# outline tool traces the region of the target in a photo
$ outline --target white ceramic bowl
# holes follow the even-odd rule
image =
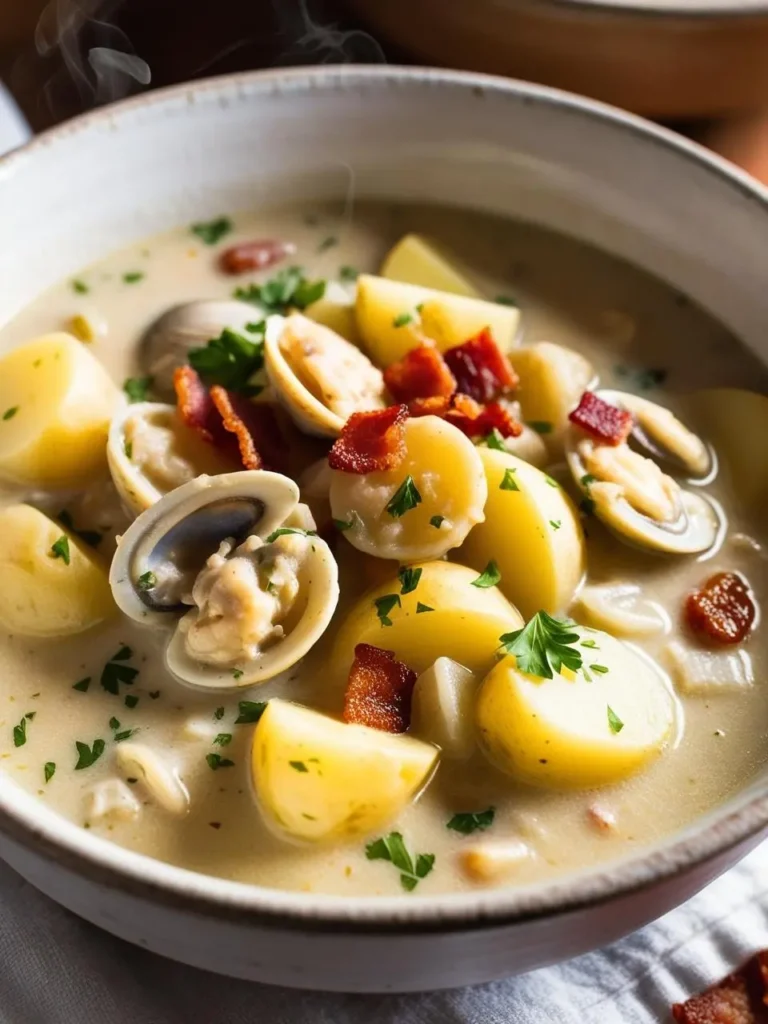
[[[62,126],[0,162],[0,217],[6,242],[0,251],[0,323],[48,285],[109,250],[176,224],[277,200],[330,198],[352,190],[355,195],[435,201],[517,216],[572,234],[652,271],[713,313],[768,360],[768,294],[763,267],[768,244],[768,193],[727,163],[672,134],[597,103],[538,87],[476,75],[398,68],[324,68],[246,75],[153,93]],[[625,859],[550,883],[443,896],[351,899],[267,890],[198,875],[124,850],[57,816],[5,778],[0,786],[0,854],[29,881],[71,910],[119,936],[168,956],[222,973],[292,986],[355,991],[416,990],[473,983],[531,969],[605,944],[671,909],[741,857],[768,827],[768,786],[764,777],[686,830],[645,851],[629,850]]]

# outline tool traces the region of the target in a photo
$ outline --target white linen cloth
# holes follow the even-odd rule
[[[0,1024],[668,1024],[670,1003],[684,999],[732,970],[757,949],[768,946],[768,842],[739,865],[683,906],[646,928],[604,950],[520,977],[466,989],[402,996],[366,996],[301,992],[228,979],[169,961],[117,939],[74,917],[40,894],[7,867],[0,865]]]

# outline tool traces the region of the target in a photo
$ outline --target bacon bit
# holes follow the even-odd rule
[[[286,453],[280,429],[273,408],[267,404],[256,404],[241,396],[218,385],[210,388],[210,397],[222,420],[224,429],[235,436],[242,465],[247,469],[275,468],[285,464]]]
[[[410,414],[415,417],[430,415],[435,415],[446,420],[470,437],[485,436],[496,429],[502,437],[518,437],[523,428],[510,411],[499,403],[493,402],[483,406],[465,394],[457,393],[449,399],[437,397],[417,400],[410,403],[409,408]]]
[[[762,951],[753,956],[744,966],[707,990],[683,1003],[672,1005],[672,1014],[676,1024],[768,1024],[768,951]]]
[[[603,443],[616,446],[624,442],[631,432],[634,422],[631,413],[608,403],[593,393],[586,391],[581,397],[578,407],[569,414],[569,420],[581,429]]]
[[[598,831],[605,832],[615,831],[616,827],[616,818],[613,812],[598,804],[592,804],[587,809],[587,816],[588,820]]]
[[[408,417],[408,408],[404,405],[395,405],[382,410],[354,413],[346,422],[339,437],[332,446],[328,456],[329,465],[333,469],[361,475],[371,472],[395,469],[405,458],[404,424]]]
[[[490,329],[486,328],[473,338],[444,352],[443,357],[457,382],[458,390],[483,403],[490,402],[518,386],[518,378],[506,356],[493,339]]]
[[[690,594],[685,602],[685,616],[690,627],[695,631],[706,634],[713,641],[723,644],[733,644],[741,642],[748,634],[755,620],[756,608],[748,585],[737,573],[723,572],[711,576],[700,589]]]
[[[348,679],[343,716],[344,722],[360,724],[392,733],[403,733],[410,723],[412,693],[418,674],[396,658],[394,653],[362,642],[355,647],[355,656]]]
[[[185,365],[177,368],[174,372],[174,387],[177,397],[178,411],[184,424],[199,434],[205,441],[218,447],[223,446],[228,439],[208,389],[202,382],[198,374],[191,366]]]
[[[219,260],[222,271],[230,275],[236,275],[251,271],[263,270],[279,262],[287,256],[296,253],[296,245],[272,239],[240,243],[228,248],[221,253]]]
[[[384,382],[395,401],[406,403],[413,400],[438,396],[448,398],[457,390],[456,380],[437,348],[432,345],[423,344],[409,351],[402,360],[392,364],[384,370]]]

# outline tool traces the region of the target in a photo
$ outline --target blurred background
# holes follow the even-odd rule
[[[768,0],[0,0],[0,77],[36,132],[84,111],[139,92],[190,79],[248,69],[322,63],[422,63],[500,73],[570,89],[655,118],[713,147],[768,181],[768,93]]]

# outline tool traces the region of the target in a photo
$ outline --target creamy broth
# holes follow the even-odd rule
[[[470,889],[479,884],[462,870],[459,854],[477,840],[511,838],[525,843],[528,854],[500,881],[519,885],[626,855],[680,828],[745,784],[767,759],[768,707],[763,690],[765,651],[758,632],[747,645],[756,683],[737,692],[678,695],[683,711],[679,733],[650,764],[627,780],[595,791],[563,791],[525,786],[492,767],[479,751],[467,762],[444,760],[423,794],[386,828],[346,843],[305,847],[279,838],[264,824],[252,794],[248,768],[253,725],[235,725],[239,702],[280,696],[338,714],[345,680],[331,677],[329,659],[334,637],[347,609],[379,576],[341,536],[336,546],[342,596],[330,628],[304,660],[279,678],[241,692],[201,693],[174,682],[162,664],[166,636],[121,617],[79,636],[45,639],[4,633],[0,638],[0,758],[8,777],[73,821],[130,849],[201,872],[286,889],[345,894],[402,894],[398,872],[387,862],[365,858],[366,842],[396,827],[413,853],[435,854],[434,868],[418,885],[419,894]],[[298,247],[290,261],[306,267],[310,278],[338,279],[344,266],[376,274],[386,252],[406,231],[424,233],[460,257],[458,265],[484,297],[511,296],[521,309],[521,343],[552,341],[580,352],[592,362],[603,386],[636,393],[676,410],[685,407],[676,397],[706,387],[736,387],[765,392],[767,371],[718,324],[658,280],[579,243],[529,226],[446,210],[359,204],[350,218],[335,208],[269,210],[235,218],[235,230],[214,248],[205,245],[185,227],[115,253],[76,276],[48,290],[1,331],[3,352],[50,331],[71,329],[72,317],[87,316],[97,336],[87,346],[120,387],[127,377],[142,376],[138,344],[149,323],[180,301],[227,297],[235,284],[266,280],[277,268],[235,279],[220,272],[214,257],[225,244],[256,238],[288,239]],[[703,556],[659,557],[634,549],[615,538],[592,516],[586,522],[589,583],[623,579],[640,585],[644,596],[661,604],[670,616],[669,632],[637,643],[662,664],[665,649],[677,636],[690,643],[680,623],[684,596],[717,570],[741,572],[748,580],[759,607],[767,595],[768,563],[759,513],[739,498],[737,485],[719,477],[705,488],[724,508],[728,530],[718,549]],[[189,813],[176,817],[153,801],[140,784],[130,783],[140,811],[130,820],[92,814],[88,797],[96,783],[117,777],[114,735],[136,729],[130,741],[146,743],[175,767],[189,794]],[[66,507],[78,528],[104,532],[100,550],[108,559],[128,522],[106,474],[83,494],[35,494],[8,487],[4,502],[27,500],[54,515]],[[133,654],[117,663],[139,670],[132,684],[111,695],[99,683],[105,663],[126,644]],[[467,837],[445,827],[452,814],[496,807],[492,828]],[[105,751],[92,766],[75,772],[77,741],[91,745],[104,739]],[[547,466],[551,476],[570,488],[563,464]],[[14,727],[28,714],[23,745],[14,746]],[[210,753],[234,763],[212,771]],[[45,782],[45,764],[55,764],[55,774]],[[219,733],[232,738],[223,746],[214,742]]]

